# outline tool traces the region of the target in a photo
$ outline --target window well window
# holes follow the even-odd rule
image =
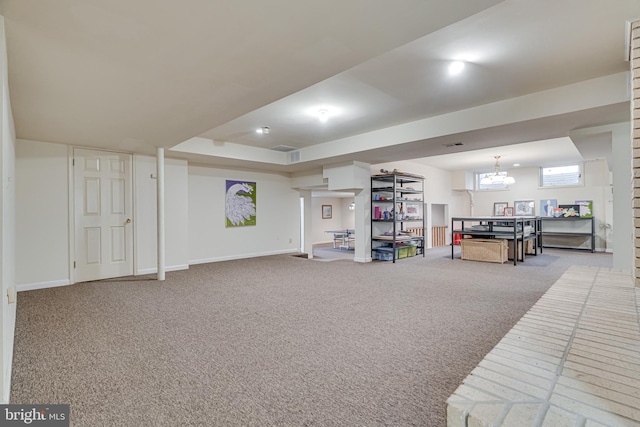
[[[563,186],[582,185],[582,166],[579,164],[550,167],[540,167],[540,179],[542,187],[552,187]]]

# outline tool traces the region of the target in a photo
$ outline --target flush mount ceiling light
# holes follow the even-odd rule
[[[456,75],[462,72],[465,67],[465,62],[463,61],[458,60],[456,61],[451,62],[448,68],[449,75]]]
[[[325,109],[319,109],[317,113],[317,116],[321,123],[326,123],[329,117],[329,110]]]
[[[330,119],[341,114],[342,114],[343,110],[338,107],[327,105],[316,105],[305,110],[304,113],[309,116],[314,117],[322,123],[326,123]]]
[[[495,166],[494,172],[487,174],[481,179],[480,184],[485,185],[499,185],[497,184],[511,185],[515,183],[515,179],[507,174],[509,173],[502,174],[500,171],[499,158],[502,156],[495,156],[496,161]]]
[[[265,134],[269,134],[270,132],[270,127],[266,126],[263,127],[256,130],[256,133]]]

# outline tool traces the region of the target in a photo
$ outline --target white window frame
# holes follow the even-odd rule
[[[542,166],[539,169],[539,188],[552,188],[575,187],[584,186],[584,164],[581,162],[575,162],[571,163],[561,164]],[[569,167],[578,166],[578,183],[560,184],[549,184],[545,185],[544,174],[545,169],[551,169]]]

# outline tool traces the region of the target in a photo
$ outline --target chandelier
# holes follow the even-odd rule
[[[497,185],[501,184],[506,185],[511,185],[515,183],[515,179],[507,173],[501,173],[500,171],[499,158],[502,156],[495,156],[496,161],[495,165],[495,169],[493,173],[488,173],[481,179],[480,184],[485,185]]]

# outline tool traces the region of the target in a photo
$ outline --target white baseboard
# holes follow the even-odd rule
[[[70,285],[69,279],[65,279],[61,280],[53,281],[34,283],[30,284],[22,284],[16,285],[16,291],[20,292],[23,291],[42,289]]]
[[[283,254],[294,253],[298,253],[300,249],[285,249],[287,250],[272,251],[260,253],[245,254],[203,259],[193,260],[189,260],[189,265],[203,264],[208,263],[226,261],[250,258],[267,256]]]
[[[189,268],[189,264],[182,264],[184,265],[180,265],[166,266],[164,270],[168,272],[171,271],[185,270]],[[153,267],[155,268],[144,269],[138,270],[135,275],[141,275],[152,274],[157,273],[157,267]]]

